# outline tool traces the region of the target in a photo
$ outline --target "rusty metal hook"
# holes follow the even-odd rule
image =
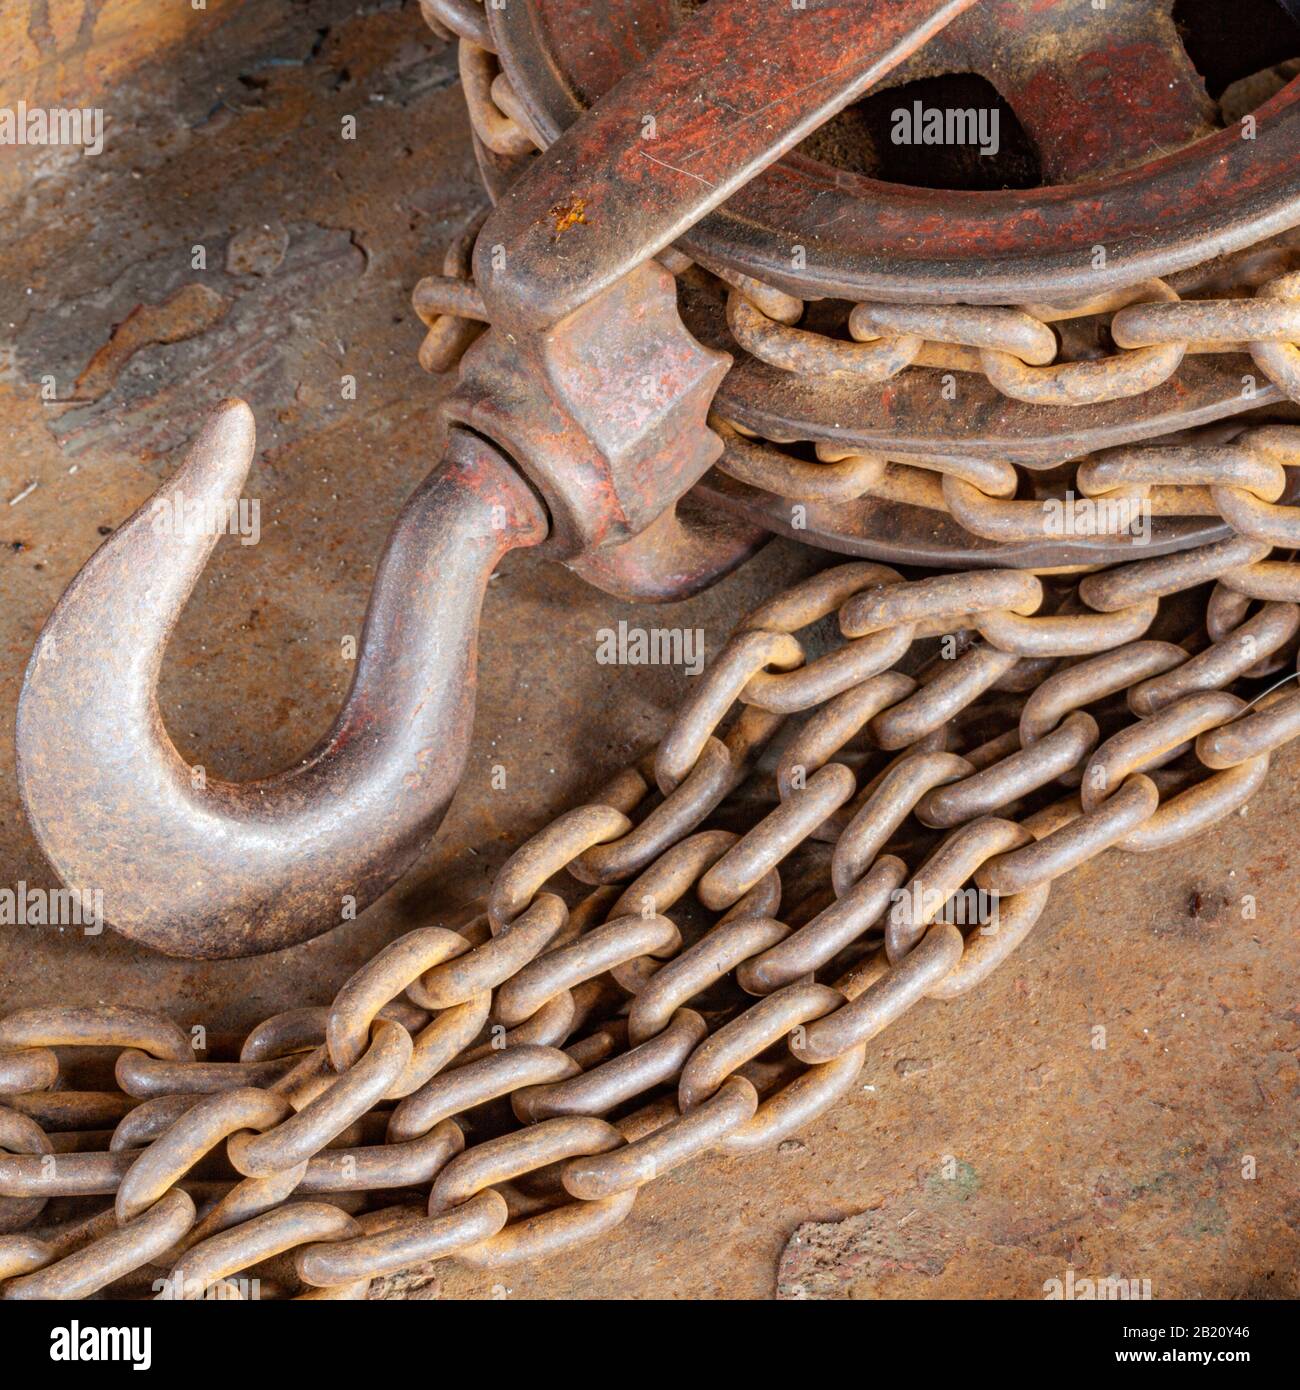
[[[238,499],[255,451],[253,412],[240,400],[220,405],[171,479],[92,556],[57,605],[38,639],[25,676],[17,718],[18,781],[30,821],[47,857],[68,884],[102,890],[105,916],[118,931],[175,956],[221,958],[255,954],[296,944],[342,922],[350,905],[358,912],[398,878],[437,828],[463,771],[472,725],[479,612],[488,579],[503,553],[545,540],[548,520],[534,492],[498,450],[468,430],[451,429],[443,460],[407,501],[378,566],[351,689],[329,733],[299,764],[271,777],[240,783],[196,779],[169,739],[157,706],[156,686],[166,644],[218,538],[214,530],[160,527],[160,503],[222,512]]]

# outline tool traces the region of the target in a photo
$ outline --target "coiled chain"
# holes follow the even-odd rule
[[[1300,605],[1286,597],[1294,567],[1239,539],[1062,581],[998,569],[909,580],[885,566],[858,561],[829,568],[751,612],[703,674],[656,749],[524,844],[502,867],[487,898],[391,942],[324,1005],[281,1013],[252,1030],[231,1060],[203,1060],[175,1023],[139,1008],[27,1008],[0,1021],[0,1224],[0,1293],[7,1297],[82,1297],[104,1288],[190,1298],[246,1296],[245,1271],[256,1270],[262,1296],[364,1298],[372,1280],[448,1255],[487,1269],[540,1258],[606,1233],[625,1219],[645,1183],[705,1152],[771,1148],[852,1089],[873,1039],[920,1001],[956,999],[995,969],[1033,930],[1056,878],[1108,848],[1141,853],[1176,845],[1239,808],[1263,783],[1272,752],[1300,733],[1300,692],[1275,688],[1250,702],[1225,687],[1295,666]],[[116,1091],[75,1090],[65,1069],[83,1047],[116,1048]],[[107,1209],[73,1223],[38,1224],[50,1197],[111,1197]],[[1177,593],[1214,580],[1203,620],[1176,642]],[[826,649],[817,636],[833,613],[842,641]]]

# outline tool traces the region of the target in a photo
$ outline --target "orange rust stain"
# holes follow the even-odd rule
[[[564,202],[558,203],[550,209],[550,214],[555,220],[555,238],[558,242],[561,235],[572,227],[579,224],[587,225],[586,210],[586,199],[575,197]]]

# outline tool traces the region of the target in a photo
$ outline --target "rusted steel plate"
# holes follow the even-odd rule
[[[1098,6],[1078,6],[1067,0],[1028,4],[1021,0],[984,0],[895,75],[899,83],[945,73],[987,73],[1035,145],[1045,184],[1065,184],[1121,172],[1214,133],[1218,111],[1183,45],[1173,15],[1173,0],[1154,0]]]
[[[1088,295],[1184,268],[1205,259],[1206,249],[1233,250],[1300,223],[1300,79],[1258,109],[1256,139],[1244,140],[1235,126],[1172,150],[1162,142],[1175,133],[1196,134],[1195,108],[1146,102],[1124,118],[1139,125],[1118,154],[1142,160],[1133,167],[1083,182],[1001,192],[955,193],[887,184],[793,153],[766,171],[682,239],[682,250],[762,279],[794,294],[906,302],[1010,303]],[[489,12],[504,69],[535,125],[552,140],[636,64],[643,62],[671,29],[671,0],[541,0]],[[1006,29],[992,59],[971,37],[982,67],[1001,85],[995,54],[1013,42],[1020,73],[1038,74],[1028,87],[1041,117],[1034,132],[1042,141],[1044,122],[1094,131],[1103,114],[1080,115],[1087,104],[1039,90],[1068,67],[1042,61],[1041,53],[1084,22],[1075,0],[999,0],[986,20],[977,11],[958,23]],[[1164,4],[1114,6],[1086,21],[1095,46],[1086,64],[1077,64],[1070,90],[1086,91],[1090,75],[1114,69],[1109,86],[1128,84],[1147,94],[1166,63],[1152,60],[1153,37],[1172,32],[1141,11],[1168,12]],[[1057,160],[1061,177],[1079,172],[1089,150],[1084,147]],[[793,271],[789,249],[797,244],[806,247],[806,267]],[[1095,267],[1093,247],[1106,246],[1107,264]],[[1189,86],[1193,75],[1180,65],[1176,80]],[[1117,152],[1093,148],[1104,164]]]
[[[664,248],[829,117],[871,86],[965,9],[974,0],[894,0],[888,6],[829,0],[812,7],[759,6],[744,0],[712,0],[567,132],[504,196],[483,230],[474,268],[492,319],[508,328],[551,326]],[[579,16],[568,15],[571,34],[586,30]]]
[[[773,532],[841,554],[858,555],[895,564],[913,564],[955,569],[980,566],[1044,568],[1121,562],[1133,554],[1133,543],[1103,537],[1056,540],[1050,544],[1027,542],[1000,544],[974,536],[948,515],[900,503],[864,497],[851,501],[801,503],[797,521],[789,501],[749,486],[714,469],[697,485],[696,492],[704,499],[742,519],[768,527]],[[1154,518],[1151,535],[1140,544],[1141,556],[1156,556],[1228,538],[1235,534],[1226,524],[1211,518]]]

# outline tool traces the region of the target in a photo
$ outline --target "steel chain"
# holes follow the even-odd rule
[[[1265,545],[1243,539],[1087,575],[1070,586],[1011,570],[907,580],[888,567],[859,561],[829,568],[762,605],[738,625],[655,750],[521,846],[502,867],[486,900],[390,943],[342,987],[329,1007],[292,1010],[253,1029],[232,1061],[199,1060],[181,1029],[146,1010],[112,1007],[27,1009],[0,1020],[0,1220],[0,1292],[9,1297],[81,1297],[112,1284],[178,1297],[242,1297],[241,1273],[278,1257],[292,1272],[266,1287],[307,1297],[364,1297],[371,1280],[449,1254],[481,1268],[540,1258],[615,1228],[647,1181],[710,1149],[739,1152],[780,1143],[854,1086],[871,1040],[923,998],[953,999],[985,978],[1033,929],[1056,878],[1110,846],[1141,853],[1180,842],[1240,807],[1262,783],[1272,753],[1300,732],[1300,694],[1277,691],[1250,705],[1224,687],[1295,656],[1300,606],[1271,596],[1254,614],[1239,584],[1272,564]],[[1217,579],[1203,632],[1178,643],[1145,637],[1163,597]],[[119,1093],[67,1092],[56,1049],[113,1047]],[[112,1208],[72,1228],[35,1225],[51,1197],[110,1197]],[[973,890],[997,906],[992,930],[961,931],[942,909]],[[773,788],[744,830],[711,825],[743,783],[750,808],[756,780]],[[917,644],[940,634],[960,639],[912,676],[893,669]],[[687,944],[674,911],[690,898],[718,917]],[[484,1138],[480,1107],[506,1100],[519,1127]],[[770,756],[775,771],[753,775],[756,760],[795,712],[807,717]],[[366,1211],[370,1193],[427,1193],[423,1212],[404,1202]],[[824,652],[807,637],[834,614],[844,642]],[[820,843],[820,885],[811,887],[797,860]],[[974,730],[1009,710],[1013,727],[980,743]],[[562,876],[587,888],[573,906],[553,888]],[[1137,721],[1116,727],[1117,700]]]

